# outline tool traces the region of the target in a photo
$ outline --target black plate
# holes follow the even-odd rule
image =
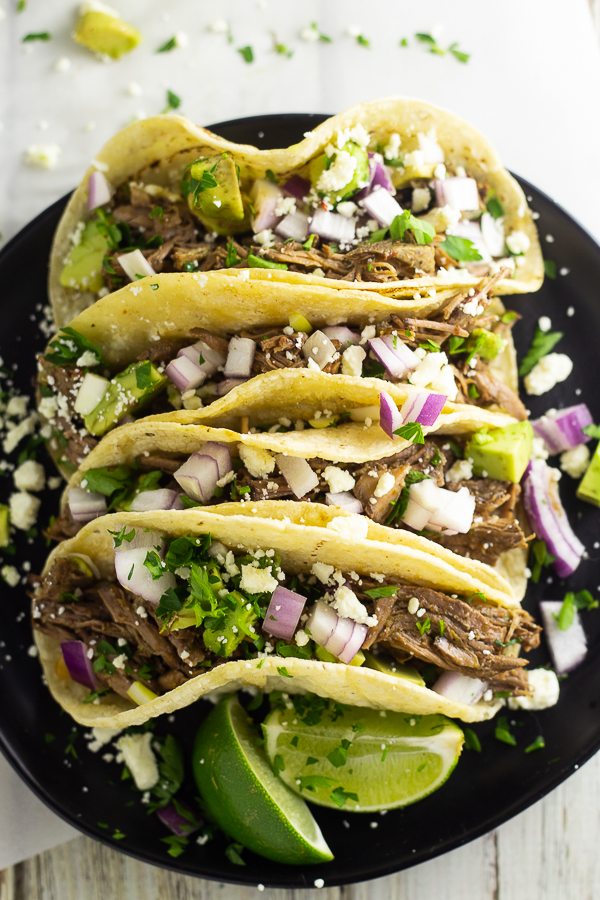
[[[0,650],[0,746],[7,759],[42,801],[79,830],[143,861],[187,874],[221,881],[277,887],[303,887],[322,877],[326,885],[350,883],[386,875],[443,854],[497,827],[547,794],[600,748],[600,665],[596,662],[600,625],[599,613],[583,613],[590,644],[587,661],[563,683],[559,706],[537,714],[510,714],[519,746],[512,748],[494,739],[492,722],[475,727],[483,745],[482,754],[465,751],[454,774],[442,789],[416,806],[382,816],[341,813],[312,807],[336,858],[332,863],[304,870],[279,865],[245,852],[246,867],[235,866],[223,855],[224,842],[217,839],[202,848],[194,843],[177,860],[169,857],[160,839],[167,833],[155,817],[147,817],[136,792],[118,779],[120,769],[88,751],[80,728],[74,746],[79,758],[64,753],[74,724],[57,707],[41,680],[39,663],[25,652],[32,643],[25,587],[10,588],[0,581],[0,603],[3,611]],[[554,327],[566,333],[558,349],[570,355],[576,364],[572,376],[548,395],[527,400],[534,418],[549,408],[585,401],[600,422],[600,398],[597,387],[600,310],[596,295],[600,271],[600,249],[571,217],[535,188],[521,181],[537,213],[544,251],[570,274],[547,280],[538,293],[509,301],[524,317],[515,332],[520,355],[528,348],[539,315],[550,315]],[[46,304],[46,268],[52,236],[67,199],[63,197],[22,230],[0,253],[0,299],[4,324],[0,339],[0,352],[19,389],[29,392],[35,368],[33,353],[46,343],[34,320],[40,318],[39,304]],[[223,137],[264,148],[288,146],[325,117],[314,115],[279,115],[248,118],[214,126]],[[600,551],[592,549],[598,534],[598,510],[574,499],[574,482],[565,474],[560,489],[572,522],[591,553],[568,583],[576,589],[600,586]],[[176,714],[172,724],[159,722],[156,731],[171,731],[181,738],[189,758],[194,731],[209,705],[202,701]],[[20,567],[28,559],[33,571],[41,571],[47,550],[42,538],[29,543],[19,540],[15,559]],[[566,586],[555,577],[529,589],[526,606],[535,613],[538,599],[562,599]],[[56,512],[59,491],[46,492],[39,522]],[[547,749],[525,755],[523,751],[541,733]],[[531,656],[534,665],[544,664],[548,658],[543,648]],[[125,836],[120,841],[111,837],[117,827]],[[4,498],[10,491],[9,476],[5,481]],[[187,784],[190,798],[194,796],[193,784]],[[550,233],[555,243],[543,240]]]

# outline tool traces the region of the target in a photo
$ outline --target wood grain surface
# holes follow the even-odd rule
[[[248,900],[259,896],[269,900],[381,900],[598,900],[600,896],[600,853],[597,846],[600,829],[600,756],[596,756],[580,771],[543,800],[492,833],[449,854],[391,877],[342,888],[290,891],[236,887],[180,876],[135,861],[83,836],[4,871],[0,871],[0,900],[226,900]],[[600,0],[589,0],[594,25],[600,37]]]

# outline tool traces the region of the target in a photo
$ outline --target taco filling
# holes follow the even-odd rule
[[[504,350],[517,314],[513,312],[498,314],[488,312],[492,291],[501,273],[465,293],[452,296],[429,318],[390,316],[389,320],[357,329],[342,324],[315,330],[302,314],[290,315],[290,325],[224,335],[198,328],[192,329],[187,340],[156,342],[123,371],[115,373],[103,364],[101,350],[71,326],[62,329],[39,361],[39,410],[48,424],[62,469],[76,468],[106,431],[140,416],[159,414],[183,408],[193,410],[206,406],[253,377],[276,370],[307,369],[332,375],[375,377],[394,384],[405,383],[441,393],[448,400],[487,408],[502,409],[522,421],[528,413],[516,393],[495,375],[490,365]],[[324,427],[324,420],[313,427]]]
[[[285,677],[285,656],[370,667],[431,687],[446,696],[458,689],[454,678],[448,686],[448,674],[454,672],[467,703],[493,698],[493,692],[527,693],[526,660],[517,657],[521,648],[526,651],[538,646],[540,629],[524,609],[488,606],[483,595],[449,596],[436,590],[408,585],[375,573],[367,578],[316,561],[309,574],[291,574],[282,569],[280,557],[271,549],[242,552],[211,540],[210,536],[168,538],[156,532],[125,527],[114,534],[116,581],[99,579],[94,573],[95,565],[89,558],[75,555],[56,558],[45,577],[34,576],[33,626],[61,643],[62,655],[55,669],[59,677],[76,679],[94,691],[89,701],[110,690],[142,704],[229,660],[257,658],[275,654],[284,658],[279,673]]]
[[[148,183],[153,173],[114,186],[97,170],[90,179],[90,207],[95,214],[78,232],[59,279],[62,287],[97,292],[112,291],[142,276],[163,272],[194,272],[248,267],[287,271],[342,281],[385,283],[428,276],[451,276],[460,271],[476,277],[497,272],[501,264],[513,272],[531,246],[529,235],[514,226],[505,233],[505,210],[494,189],[445,157],[434,130],[402,138],[396,131],[376,143],[361,124],[340,130],[318,156],[279,177],[269,168],[263,178],[229,151],[198,158],[185,167],[179,186]]]
[[[495,565],[502,554],[515,548],[527,548],[526,539],[514,513],[522,488],[514,481],[480,475],[483,469],[466,456],[466,439],[458,436],[451,440],[443,437],[428,437],[423,444],[413,444],[388,457],[361,463],[333,463],[318,457],[304,459],[243,444],[226,444],[209,440],[190,458],[173,453],[141,455],[130,465],[90,468],[83,473],[80,487],[70,487],[64,513],[51,524],[46,535],[58,542],[74,536],[86,522],[109,511],[142,511],[154,509],[180,509],[231,502],[252,503],[268,500],[302,500],[342,508],[353,514],[363,514],[380,525],[419,532],[462,556]],[[431,496],[435,507],[426,523],[420,522],[423,487]],[[444,508],[444,518],[437,523],[435,512]],[[512,440],[515,450],[519,443],[517,434]],[[520,472],[505,474],[518,480]]]

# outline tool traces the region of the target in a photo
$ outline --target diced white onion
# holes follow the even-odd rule
[[[292,239],[296,241],[305,241],[308,233],[308,216],[297,209],[296,211],[283,217],[276,227],[276,233],[280,236],[287,240]]]
[[[252,339],[233,336],[229,343],[228,353],[223,373],[226,378],[245,378],[251,375],[252,367],[256,350],[256,344]]]
[[[103,398],[109,385],[109,380],[88,371],[84,377],[76,398],[74,406],[75,411],[82,416],[86,416],[96,408]]]
[[[138,280],[138,276],[144,277],[156,274],[153,268],[143,255],[141,250],[137,249],[129,253],[120,255],[118,258],[119,263],[131,281],[134,282]]]
[[[319,481],[318,477],[305,459],[297,457],[293,457],[280,454],[275,457],[276,463],[290,488],[298,499],[304,496],[310,491],[318,487]]]
[[[360,202],[364,209],[384,227],[389,227],[395,218],[403,213],[403,209],[393,196],[384,188],[380,188],[375,190]]]
[[[337,213],[317,208],[312,215],[309,231],[327,240],[331,240],[341,244],[350,244],[355,238],[356,218],[347,218]]]
[[[311,359],[322,369],[332,361],[337,351],[335,347],[331,341],[323,331],[317,330],[307,339],[302,348],[302,352],[306,359]]]

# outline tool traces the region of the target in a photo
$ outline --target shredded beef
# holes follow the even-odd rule
[[[389,603],[390,598],[381,598],[376,605],[377,625],[369,634],[364,646],[368,648],[375,640],[405,661],[412,657],[472,677],[487,681],[507,671],[527,665],[525,660],[505,655],[503,645],[512,640],[518,640],[525,651],[538,646],[540,629],[525,610],[470,604],[430,589],[420,587],[400,586],[397,591],[394,604]],[[408,612],[408,601],[415,596],[426,613],[420,617]],[[417,627],[417,622],[425,629],[422,635]],[[428,619],[431,626],[425,627]]]
[[[184,347],[189,345],[191,341],[175,341],[161,340],[150,347],[138,356],[138,361],[150,360],[154,364],[168,363],[175,358],[180,350]]]
[[[468,533],[449,536],[443,535],[428,535],[430,539],[452,551],[468,558],[475,559],[493,566],[497,563],[501,554],[514,548],[527,548],[527,543],[523,533],[518,523],[514,520],[493,516],[480,523],[475,523]]]
[[[65,459],[74,469],[78,467],[98,441],[81,426],[76,425],[79,417],[74,408],[75,401],[85,373],[85,369],[75,366],[65,366],[55,365],[39,355],[38,362],[42,371],[40,380],[43,385],[47,385],[56,396],[65,398],[66,404],[66,410],[59,406],[58,410],[52,421],[54,439],[58,441],[60,450],[59,462]]]
[[[51,540],[59,542],[75,536],[82,527],[82,523],[74,521],[69,506],[67,505],[64,512],[53,521],[44,532],[45,536]]]

